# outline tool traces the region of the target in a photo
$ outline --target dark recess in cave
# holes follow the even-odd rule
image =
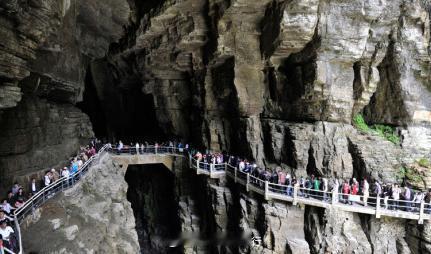
[[[148,164],[146,165],[131,165],[127,170],[125,178],[129,186],[127,193],[128,200],[131,204],[134,214],[141,249],[141,253],[181,253],[181,245],[177,248],[169,248],[170,241],[179,237],[181,230],[181,224],[179,216],[179,211],[178,200],[176,200],[175,187],[175,176],[163,164]]]
[[[141,84],[137,82],[124,85],[120,87],[104,87],[102,93],[105,100],[101,101],[93,81],[92,74],[89,68],[86,75],[85,84],[85,89],[83,98],[83,102],[77,104],[78,107],[90,117],[96,137],[103,139],[107,138],[110,141],[117,142],[121,139],[126,145],[133,142],[154,141],[158,141],[163,140],[164,134],[158,125],[153,97],[151,94],[144,94],[141,89]]]
[[[92,73],[89,69],[86,74],[85,81],[85,90],[83,96],[83,101],[77,104],[78,107],[89,116],[92,124],[94,133],[95,133],[96,137],[100,138],[104,138],[108,137],[107,128],[107,122],[100,102],[98,98],[96,88],[93,83]]]

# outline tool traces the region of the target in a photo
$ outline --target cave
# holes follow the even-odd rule
[[[148,164],[146,165],[130,165],[127,170],[125,177],[128,184],[127,199],[131,204],[135,218],[141,253],[181,253],[181,246],[172,247],[172,241],[180,238],[181,226],[177,196],[175,192],[175,175],[162,164]]]
[[[113,144],[121,140],[126,145],[137,142],[162,143],[174,139],[188,144],[192,150],[219,152],[238,156],[274,173],[281,170],[297,178],[313,175],[323,178],[345,180],[367,176],[385,183],[396,183],[401,168],[413,166],[422,159],[431,161],[431,102],[430,1],[393,1],[183,0],[138,1],[134,0],[0,0],[0,172],[0,191],[7,191],[16,181],[29,193],[29,179],[43,180],[47,170],[67,167],[82,147],[87,147],[94,137]],[[251,231],[262,239],[258,253],[422,253],[431,250],[431,222],[420,228],[404,219],[382,220],[373,216],[358,216],[356,212],[298,206],[255,191],[223,176],[215,178],[189,167],[188,158],[174,159],[172,172],[162,165],[131,165],[127,170],[114,161],[114,152],[100,157],[82,183],[42,208],[39,216],[27,216],[41,225],[29,235],[41,253],[250,253],[233,244],[231,248],[219,248],[218,237],[222,231],[230,241],[245,231]],[[395,127],[400,141],[392,143],[373,132],[363,132],[351,120],[359,112],[367,123]],[[186,243],[174,248],[169,247],[171,240],[190,232],[197,233],[206,246],[191,250]],[[426,189],[431,186],[431,175],[427,177]]]
[[[98,70],[94,68],[88,68],[85,79],[85,89],[83,95],[83,100],[76,105],[89,116],[96,137],[116,142],[120,140],[125,144],[129,144],[133,142],[154,141],[163,140],[165,136],[158,123],[154,102],[154,98],[152,94],[145,94],[142,90],[143,84],[138,80],[133,79],[122,85],[107,85],[101,88],[96,85],[94,76],[106,75],[106,73],[93,73]]]

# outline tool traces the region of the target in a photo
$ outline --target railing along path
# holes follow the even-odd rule
[[[346,211],[374,215],[378,218],[384,216],[416,220],[421,224],[426,220],[431,220],[431,206],[423,201],[419,203],[411,201],[397,200],[372,196],[368,197],[367,206],[364,205],[364,196],[338,193],[338,190],[328,191],[324,191],[290,186],[271,183],[258,178],[249,173],[243,172],[236,167],[228,163],[208,163],[197,160],[190,155],[182,148],[159,146],[148,146],[143,149],[132,147],[127,147],[120,150],[111,148],[109,143],[101,148],[97,154],[84,163],[82,167],[75,173],[66,178],[62,178],[48,186],[42,189],[29,199],[25,203],[22,207],[16,209],[13,216],[19,248],[18,252],[14,252],[4,247],[0,248],[0,253],[21,254],[23,251],[20,226],[29,215],[33,215],[37,208],[41,206],[47,201],[62,191],[72,187],[88,172],[89,168],[97,162],[101,155],[108,151],[117,155],[128,156],[138,156],[147,154],[164,156],[169,155],[178,155],[188,157],[190,168],[195,169],[197,174],[202,174],[207,175],[211,178],[219,178],[225,175],[233,179],[234,182],[244,186],[246,191],[250,191],[260,194],[267,200],[278,200],[290,202],[295,205],[300,204],[326,208],[334,208]]]

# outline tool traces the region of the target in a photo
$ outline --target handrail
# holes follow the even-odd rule
[[[62,177],[58,180],[43,188],[34,195],[24,203],[24,205],[14,210],[14,221],[15,227],[17,231],[16,234],[18,242],[19,252],[16,254],[22,254],[23,250],[22,239],[20,225],[27,215],[28,209],[31,208],[31,212],[42,205],[56,194],[63,190],[66,182],[66,188],[69,188],[79,181],[79,179],[74,179],[79,176],[82,177],[85,173],[92,162],[99,158],[101,154],[105,152],[110,146],[110,144],[106,144],[99,150],[97,154],[93,156],[83,164],[79,170],[68,177]],[[70,180],[72,180],[72,184],[68,184]],[[55,189],[60,187],[61,185],[61,189]],[[48,194],[47,198],[44,196]]]
[[[271,183],[267,181],[240,170],[235,166],[227,162],[221,163],[212,163],[204,162],[195,158],[188,154],[189,158],[190,167],[196,169],[197,173],[202,172],[213,177],[213,172],[228,172],[227,176],[235,179],[235,182],[245,186],[247,191],[253,191],[258,193],[264,195],[265,199],[276,199],[288,201],[293,201],[293,204],[300,203],[325,207],[336,204],[340,207],[341,203],[338,201],[359,202],[364,199],[364,195],[345,194],[336,190],[328,191],[316,190],[312,188],[299,187],[298,185],[284,185],[276,183]],[[124,155],[122,154],[135,155],[151,154],[160,155],[182,155],[186,149],[173,146],[147,146],[138,148],[131,146],[120,149],[114,148],[108,143],[100,149],[98,153],[85,162],[79,170],[67,178],[63,177],[57,181],[43,188],[30,199],[21,207],[14,210],[14,218],[17,231],[20,250],[18,254],[23,253],[20,225],[21,222],[26,216],[25,210],[32,205],[32,210],[40,206],[52,197],[45,198],[46,194],[53,190],[55,194],[59,192],[56,188],[60,186],[64,189],[64,183],[68,189],[75,184],[75,177],[82,177],[88,169],[89,165],[105,151],[111,152],[117,155]],[[431,212],[431,204],[424,204],[423,200],[419,203],[414,201],[396,200],[368,195],[367,203],[372,206],[364,206],[368,211],[355,211],[361,213],[374,213],[378,219],[382,213],[387,216],[415,219],[422,223],[424,219],[431,219],[430,215],[424,216],[425,211]],[[417,217],[409,217],[404,214],[399,215],[390,213],[386,206],[393,207],[395,212],[402,212],[414,215]],[[355,206],[344,205],[344,208],[351,207],[349,211],[356,212],[351,209],[359,208]],[[36,203],[42,197],[42,203]],[[399,205],[402,203],[411,205]],[[218,173],[215,177],[219,177]],[[72,180],[72,184],[68,183]],[[408,211],[400,210],[404,209]]]

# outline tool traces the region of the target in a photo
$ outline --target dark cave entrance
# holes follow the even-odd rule
[[[92,124],[95,135],[102,140],[106,139],[112,142],[117,142],[121,139],[126,145],[134,142],[153,141],[162,140],[165,135],[158,124],[153,94],[144,94],[142,91],[142,83],[138,80],[129,80],[124,84],[113,84],[113,82],[105,82],[102,87],[96,86],[91,68],[89,68],[86,75],[85,82],[85,88],[83,96],[83,101],[76,105],[89,116]]]
[[[179,204],[175,190],[175,176],[162,164],[149,164],[145,165],[130,165],[127,170],[125,178],[129,186],[127,194],[127,198],[131,204],[134,213],[141,251],[141,253],[181,253],[181,246],[174,248],[169,247],[172,239],[178,239],[181,232],[181,224],[179,214]]]

